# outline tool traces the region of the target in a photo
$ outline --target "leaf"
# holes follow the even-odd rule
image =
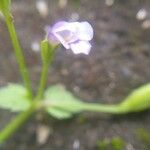
[[[136,112],[144,110],[150,108],[150,83],[145,85],[144,85],[136,89],[128,96],[127,97],[123,102],[122,101],[120,105],[123,109],[124,108],[129,112]]]
[[[8,86],[0,88],[0,107],[6,109],[8,109],[14,112],[23,111],[27,109],[30,105],[30,102],[28,97],[28,93],[26,89],[22,86],[17,84],[9,84]]]
[[[67,119],[72,117],[74,115],[71,113],[66,111],[60,110],[56,108],[50,108],[46,110],[48,111],[47,112],[52,116],[55,118],[60,119]]]
[[[59,119],[63,119],[72,117],[75,113],[78,113],[82,111],[82,104],[83,104],[79,99],[75,97],[61,85],[56,85],[48,88],[45,93],[45,102],[47,105],[48,106],[46,110],[47,110],[48,113],[54,117]]]

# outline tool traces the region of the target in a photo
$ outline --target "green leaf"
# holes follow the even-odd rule
[[[119,105],[123,108],[127,110],[127,112],[136,112],[144,110],[150,108],[150,83],[145,85],[144,85],[134,90],[134,91]]]
[[[45,93],[45,102],[47,105],[46,111],[51,115],[56,118],[61,119],[69,118],[73,116],[76,113],[78,113],[82,111],[82,107],[83,103],[77,98],[75,97],[61,85],[56,85],[48,88]]]
[[[72,117],[73,115],[73,114],[67,111],[62,110],[55,108],[49,108],[48,110],[47,108],[47,112],[52,116],[55,118],[60,119],[67,119]]]
[[[8,109],[14,112],[23,111],[27,109],[30,105],[30,101],[28,97],[28,93],[26,89],[22,86],[17,84],[9,84],[8,86],[0,88],[0,107],[6,109]]]

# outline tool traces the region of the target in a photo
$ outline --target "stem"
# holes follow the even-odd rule
[[[120,114],[127,113],[127,111],[124,107],[123,109],[120,104],[112,105],[98,104],[88,103],[84,103],[83,106],[83,110],[86,111],[100,112],[107,113],[116,114]]]
[[[49,44],[48,40],[47,39],[41,42],[41,51],[42,65],[42,69],[41,73],[40,82],[38,88],[37,94],[35,99],[38,100],[42,100],[44,91],[45,90],[48,73],[48,70],[51,63],[54,57],[55,51],[55,50],[57,47],[58,46],[53,46]]]
[[[8,29],[12,42],[15,52],[15,54],[17,61],[19,65],[21,75],[25,85],[28,91],[31,98],[33,97],[32,91],[31,89],[31,85],[29,75],[25,62],[24,57],[22,51],[22,50],[18,41],[17,35],[15,29],[13,22],[13,20],[11,14],[7,13],[5,15],[5,19]]]
[[[47,77],[48,75],[49,63],[43,63],[43,65],[41,75],[40,82],[37,94],[36,99],[37,100],[39,100],[43,98],[44,88],[45,90]]]
[[[2,143],[5,142],[9,137],[13,135],[13,133],[15,133],[21,125],[23,125],[24,122],[35,112],[36,108],[36,107],[35,103],[33,103],[28,110],[25,111],[20,114],[5,127],[0,133],[0,144],[4,144]]]

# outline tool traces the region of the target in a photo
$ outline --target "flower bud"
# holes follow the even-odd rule
[[[56,47],[55,47],[48,42],[47,40],[43,40],[40,45],[42,59],[43,63],[48,64],[49,64],[49,63],[53,57]]]

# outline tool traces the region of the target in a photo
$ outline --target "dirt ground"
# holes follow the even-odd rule
[[[89,21],[93,26],[95,34],[92,43],[92,48],[91,52],[88,56],[82,55],[75,55],[69,50],[65,50],[63,47],[57,50],[56,57],[51,68],[48,79],[48,85],[61,83],[76,96],[87,102],[112,103],[116,103],[120,101],[130,92],[135,88],[150,81],[150,0],[115,0],[113,5],[107,6],[105,0],[69,0],[66,6],[60,5],[57,0],[46,0],[49,8],[48,15],[44,16],[40,15],[36,7],[36,0],[12,0],[12,10],[14,17],[17,32],[27,60],[33,82],[33,87],[37,87],[37,83],[39,79],[41,63],[37,43],[45,37],[44,30],[45,26],[54,24],[58,20],[74,21],[78,20],[83,21]],[[37,116],[30,120],[3,146],[2,150],[99,150],[97,143],[104,139],[111,139],[114,137],[119,137],[123,139],[125,143],[125,150],[149,150],[150,148],[137,137],[137,130],[142,129],[150,134],[150,110],[145,112],[120,116],[114,116],[106,114],[85,113],[80,116],[76,116],[72,119],[63,121],[52,119],[49,120],[49,116],[41,117]],[[8,33],[4,22],[0,19],[0,86],[6,85],[9,82],[21,82]],[[39,144],[37,137],[39,126],[47,126],[50,130],[50,135],[43,145]],[[1,110],[0,117],[0,128],[4,127],[14,115],[6,111]],[[142,19],[138,14],[139,10],[146,10],[146,14]]]

